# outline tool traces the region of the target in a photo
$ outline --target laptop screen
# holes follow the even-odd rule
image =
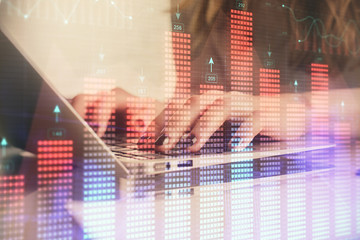
[[[1,31],[0,41],[1,41],[0,49],[1,54],[0,65],[1,69],[0,74],[0,87],[1,91],[0,98],[0,134],[2,138],[6,136],[6,142],[21,149],[25,149],[28,138],[33,116],[35,111],[42,80],[40,76],[35,72],[29,63],[25,60],[21,54],[4,35]]]

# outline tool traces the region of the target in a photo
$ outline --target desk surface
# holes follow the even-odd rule
[[[165,191],[153,191],[151,187],[156,185],[156,178],[142,175],[130,177],[122,189],[120,199],[101,201],[68,201],[61,207],[48,208],[46,214],[52,221],[43,222],[42,229],[48,229],[48,235],[41,235],[48,239],[50,233],[62,235],[61,228],[75,239],[225,239],[360,239],[360,177],[355,174],[360,167],[360,141],[352,146],[338,146],[331,150],[313,153],[312,161],[322,161],[332,167],[317,170],[307,171],[270,177],[251,179],[245,175],[239,175],[238,181],[223,183],[223,179],[217,178],[219,169],[214,167],[201,170],[201,186],[170,189],[171,183],[180,185],[192,178],[184,173],[165,176]],[[39,235],[39,210],[32,212],[25,209],[25,218],[12,219],[14,231],[21,231],[20,227],[24,227],[25,237],[33,234]],[[34,192],[25,197],[25,203],[32,202],[38,206],[39,193]],[[241,168],[234,169],[232,173],[242,173]],[[304,155],[303,159],[308,160],[308,156]],[[59,209],[64,209],[61,215]]]

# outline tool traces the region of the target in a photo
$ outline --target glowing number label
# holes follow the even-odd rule
[[[139,88],[138,90],[138,94],[142,96],[146,96],[147,94],[147,89],[145,88]]]
[[[51,128],[49,129],[48,130],[48,134],[47,132],[48,139],[54,140],[59,139],[63,139],[65,136],[65,129],[59,128]]]
[[[241,10],[245,10],[247,7],[247,2],[244,0],[237,0],[236,3],[236,8]]]
[[[181,23],[174,23],[173,26],[173,31],[178,32],[184,32],[184,25]]]
[[[216,83],[218,82],[217,75],[215,74],[207,74],[205,80],[206,82],[211,83]]]
[[[273,59],[269,58],[265,58],[264,65],[265,68],[272,68],[270,69],[275,68],[275,61]]]

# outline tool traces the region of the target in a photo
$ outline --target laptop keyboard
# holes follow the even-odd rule
[[[140,160],[150,160],[155,159],[164,158],[164,155],[157,153],[152,153],[148,151],[143,151],[136,149],[138,148],[137,144],[131,143],[126,143],[122,142],[124,143],[107,144],[110,149],[115,155],[116,156],[130,158]]]
[[[123,157],[135,159],[140,160],[167,159],[172,157],[185,156],[189,156],[209,154],[218,154],[226,151],[213,152],[209,153],[204,152],[200,152],[192,153],[186,150],[187,146],[182,145],[181,147],[177,146],[172,150],[166,153],[155,152],[154,150],[139,150],[139,145],[134,143],[127,143],[123,141],[118,141],[111,144],[108,143],[107,145],[114,154],[119,157]]]

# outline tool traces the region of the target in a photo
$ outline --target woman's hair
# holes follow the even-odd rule
[[[345,51],[354,52],[359,48],[360,31],[358,26],[360,18],[360,4],[355,0],[319,0],[315,1],[291,0],[289,7],[303,13],[309,15],[311,10],[315,12],[324,24],[318,24],[322,36],[316,36],[310,40],[310,44],[318,44],[319,41],[326,41],[327,48],[341,48]],[[180,7],[191,10],[191,16],[188,16],[188,31],[193,35],[192,46],[193,52],[199,52],[204,44],[215,21],[217,15],[223,8],[227,9],[235,4],[235,0],[182,0]],[[305,37],[303,32],[305,26],[297,23],[289,10],[288,21],[292,39],[288,39],[296,44],[298,40],[297,37]],[[264,4],[264,1],[258,0],[248,0],[248,6],[250,11],[257,8],[260,4]],[[309,26],[312,22],[303,22]],[[337,37],[325,37],[330,34]],[[318,31],[314,27],[312,31]]]
[[[312,44],[317,44],[315,40],[324,40],[328,48],[333,48],[335,49],[340,48],[342,52],[347,51],[351,53],[355,53],[359,47],[360,30],[358,26],[360,18],[359,5],[355,0],[319,0],[311,3],[311,6],[315,4],[318,16],[316,16],[317,20],[318,20],[315,25],[319,28],[317,30],[314,26],[312,30],[317,36],[313,39]],[[295,35],[303,39],[305,34],[301,32],[304,26],[297,26],[296,20],[292,22],[290,18],[291,30],[295,31]],[[297,9],[306,11],[312,9],[307,9],[302,0],[293,0],[289,6],[293,9]],[[304,24],[311,24],[311,20],[306,22]],[[291,18],[293,18],[289,12]]]
[[[187,17],[187,24],[188,32],[195,38],[192,38],[192,49],[193,55],[197,55],[201,50],[205,42],[209,35],[211,29],[215,21],[217,15],[221,10],[226,0],[183,0],[180,4],[180,8],[185,9],[189,12],[190,16]],[[173,6],[173,11],[176,11],[176,6]]]

